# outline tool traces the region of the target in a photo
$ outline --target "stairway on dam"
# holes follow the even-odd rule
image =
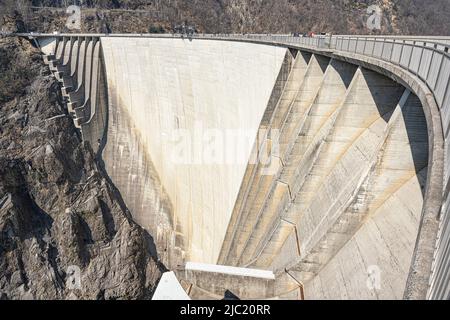
[[[194,298],[220,298],[226,288],[242,298],[332,299],[400,299],[404,297],[422,219],[429,168],[429,131],[422,101],[410,88],[374,70],[326,53],[291,47],[233,41],[122,37],[65,36],[38,40],[48,63],[62,84],[62,90],[76,125],[101,158],[112,181],[119,190],[134,219],[153,236],[160,260],[176,273],[186,291]],[[220,157],[207,160],[204,154],[195,158],[205,143],[203,132],[221,133],[226,132],[238,133],[238,140],[231,140],[224,153],[238,153],[232,162]],[[189,261],[271,271],[275,278],[259,278],[251,273],[238,275],[184,267]],[[253,161],[267,157],[269,161]]]

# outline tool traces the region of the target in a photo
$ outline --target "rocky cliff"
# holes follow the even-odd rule
[[[90,146],[82,141],[62,103],[59,86],[50,73],[37,50],[26,40],[15,38],[0,38],[0,299],[142,299],[150,297],[164,267],[157,260],[152,237],[133,221],[118,192],[99,166]]]

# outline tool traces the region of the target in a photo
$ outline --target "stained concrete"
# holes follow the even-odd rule
[[[270,177],[262,176],[252,184],[259,189],[248,195],[247,212],[256,212],[252,215],[241,211],[241,215],[245,215],[244,224],[235,225],[233,249],[222,263],[272,269],[281,278],[287,273],[299,283],[304,284],[306,298],[401,298],[404,291],[419,226],[423,203],[428,157],[428,138],[426,121],[419,99],[403,86],[374,72],[334,60],[329,60],[313,55],[308,64],[300,89],[292,104],[292,111],[287,113],[281,108],[274,111],[280,113],[277,119],[281,119],[281,150],[282,164],[277,173]],[[368,270],[373,266],[388,274],[381,286],[391,285],[381,293],[373,291],[366,284]],[[347,248],[359,238],[363,236],[364,254],[370,256],[371,264],[364,263],[364,258],[358,258],[357,247]],[[378,220],[378,237],[365,235],[372,230],[370,219]],[[412,194],[415,201],[408,202],[404,197]],[[382,217],[387,213],[396,214],[395,218]],[[348,292],[343,289],[353,283]],[[286,126],[291,119],[292,127]],[[325,288],[318,285],[326,282]],[[370,250],[373,245],[379,249]]]
[[[115,183],[123,193],[132,197],[141,194],[146,183],[137,185],[133,179],[146,174],[145,165],[136,165],[132,162],[123,164],[130,170],[116,170],[124,153],[143,154],[152,162],[164,189],[172,203],[171,221],[184,238],[186,255],[190,260],[204,262],[216,262],[228,223],[247,164],[255,137],[287,50],[277,47],[215,41],[198,41],[163,39],[127,39],[102,38],[111,107],[118,111],[109,118],[117,116],[119,111],[130,120],[130,126],[116,125],[108,130],[108,143],[104,153],[105,162],[109,173]],[[204,164],[200,149],[188,150],[191,139],[194,148],[200,145],[203,137],[196,136],[196,130],[203,129],[233,130],[239,134],[248,134],[250,143],[242,146],[242,151],[236,163],[224,164],[217,162]],[[152,213],[143,209],[141,199],[127,203],[137,221],[147,228],[151,222],[147,223]],[[173,158],[175,148],[187,148],[188,159]],[[175,130],[191,135],[179,144],[172,136]],[[138,137],[139,145],[127,141],[130,132]]]

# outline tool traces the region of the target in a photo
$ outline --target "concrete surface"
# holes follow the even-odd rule
[[[187,262],[185,265],[185,270],[198,271],[218,273],[238,276],[259,278],[266,279],[274,280],[275,278],[273,272],[264,270],[256,269],[243,268],[227,266],[208,264],[192,262]]]
[[[165,272],[162,276],[154,293],[151,300],[191,300],[179,282],[174,272],[170,271],[171,272]]]
[[[173,225],[178,227],[185,241],[186,257],[191,260],[202,262],[215,262],[217,258],[257,131],[287,50],[270,46],[215,41],[207,42],[192,42],[187,40],[102,38],[102,43],[111,102],[113,110],[122,110],[132,124],[129,128],[120,126],[108,131],[109,139],[115,139],[119,143],[106,147],[105,162],[112,180],[124,194],[132,194],[139,191],[134,189],[133,177],[145,174],[139,167],[128,173],[119,173],[114,167],[120,160],[120,149],[127,151],[130,144],[113,135],[128,135],[131,129],[140,138],[140,147],[131,152],[143,152],[153,164],[163,187],[171,199],[173,211],[171,218]],[[202,135],[207,129],[228,130],[235,134],[248,135],[249,141],[241,145],[241,151],[231,163],[221,163],[221,159],[209,162],[202,153],[207,151],[200,143],[206,138]],[[145,220],[151,213],[133,205],[131,209],[136,220],[146,227]],[[177,133],[186,134],[186,137],[176,137]]]

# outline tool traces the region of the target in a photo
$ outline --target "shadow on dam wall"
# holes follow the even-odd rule
[[[108,136],[111,112],[108,97],[108,88],[105,69],[104,60],[101,58],[101,64],[99,69],[97,102],[97,106],[95,114],[91,122],[82,125],[83,138],[90,143],[94,151],[96,160],[99,166],[116,196],[122,211],[129,215],[129,217],[136,221],[143,227],[146,244],[147,249],[157,264],[160,271],[164,272],[168,270],[166,265],[171,265],[171,261],[168,256],[168,252],[167,243],[157,245],[152,235],[157,233],[152,233],[154,229],[152,225],[146,225],[144,221],[140,221],[132,214],[133,210],[127,204],[124,200],[122,192],[117,187],[115,183],[117,179],[111,179],[110,173],[115,173],[115,170],[108,170],[108,166],[105,163],[105,155],[109,162],[108,150],[107,146],[113,144],[117,143],[117,141],[109,142]],[[128,164],[132,159],[124,159],[124,162],[116,163],[114,167],[122,165],[129,168]],[[154,174],[151,162],[149,162],[150,167],[149,171]],[[125,121],[122,125],[129,127],[129,122]],[[148,205],[155,205],[153,202]],[[124,196],[128,199],[130,196]],[[151,215],[155,214],[151,211]],[[162,253],[158,252],[158,248]],[[168,206],[170,209],[170,202]],[[145,199],[140,200],[145,201]]]
[[[275,113],[282,117],[274,117],[271,128],[280,129],[282,167],[273,177],[265,177],[257,172],[248,184],[247,195],[235,209],[220,258],[219,263],[273,270],[279,276],[286,272],[298,281],[304,283],[306,298],[402,298],[420,222],[423,203],[423,192],[426,182],[428,155],[428,138],[426,121],[419,99],[402,86],[377,73],[336,60],[313,55],[309,60],[301,58],[295,62],[303,66],[294,67],[287,84],[287,88],[296,83],[297,95],[287,94],[282,97]],[[379,293],[367,287],[368,271],[374,268],[379,271],[381,285],[386,289]],[[289,113],[282,109],[290,107]],[[281,103],[287,98],[290,103]]]
[[[118,44],[115,38],[102,41],[107,69],[110,111],[110,121],[107,143],[105,161],[113,181],[123,179],[123,183],[115,181],[120,190],[131,198],[125,200],[138,221],[145,225],[152,225],[158,238],[164,225],[174,224],[176,237],[184,237],[182,242],[187,256],[195,261],[215,263],[231,211],[249,156],[251,147],[244,146],[244,161],[236,163],[211,163],[195,162],[199,151],[194,148],[199,145],[202,152],[202,141],[196,135],[197,128],[202,126],[206,129],[251,132],[255,136],[287,50],[275,47],[215,41],[209,42],[192,42],[176,40],[165,40],[131,39],[129,47]],[[173,162],[171,155],[174,145],[167,137],[176,131],[192,134],[194,160],[189,159],[181,163]],[[157,217],[148,214],[152,208],[141,208],[146,203],[138,200],[141,194],[147,194],[148,199],[164,208],[157,195],[163,187],[169,196],[173,211],[164,213],[172,220],[164,224],[164,216]],[[141,184],[140,175],[146,175],[152,169],[145,157],[154,164],[154,173],[160,182],[152,182],[152,178]],[[126,165],[121,163],[121,157],[132,159]],[[249,51],[254,51],[255,55],[247,55]],[[184,146],[189,145],[187,141],[180,143]],[[143,159],[138,159],[138,154],[142,154]],[[134,62],[141,61],[142,66]]]
[[[175,223],[173,205],[159,178],[149,154],[140,136],[140,132],[136,129],[126,109],[122,108],[123,102],[114,95],[114,88],[109,87],[112,98],[108,108],[108,129],[105,133],[105,144],[102,154],[104,167],[114,184],[125,198],[125,202],[134,220],[138,223],[154,237],[154,253],[163,264],[171,269],[175,269],[184,265],[184,238]],[[113,110],[110,106],[116,106]]]
[[[121,204],[149,234],[148,242],[154,256],[170,269],[181,270],[178,274],[196,297],[218,297],[226,288],[242,297],[253,298],[285,297],[298,299],[295,289],[302,288],[301,296],[310,299],[339,299],[354,298],[385,299],[402,298],[421,219],[428,164],[428,135],[426,122],[420,99],[401,85],[376,72],[330,57],[308,52],[252,44],[247,46],[190,41],[186,44],[180,40],[130,39],[101,40],[109,52],[103,54],[95,117],[90,123],[82,126],[83,137],[91,142],[104,169],[123,198]],[[272,132],[279,131],[279,153],[273,157],[279,165],[273,174],[266,175],[262,164],[247,163],[238,170],[222,171],[223,176],[234,175],[234,184],[192,170],[187,180],[185,167],[171,167],[164,152],[170,152],[170,145],[158,146],[162,138],[151,133],[179,125],[187,112],[193,123],[198,118],[222,130],[239,118],[237,103],[248,108],[245,119],[254,123],[253,130],[266,129],[271,133],[254,143],[254,151],[274,143]],[[207,273],[182,272],[194,236],[204,233],[201,243],[207,245],[208,257],[218,254],[218,264],[270,270],[275,274],[276,280],[252,281],[255,290],[243,291],[211,282],[227,279]],[[232,206],[221,220],[207,220],[213,210],[207,206],[186,209],[174,204],[182,194],[195,194],[182,203],[192,205],[193,201],[215,201],[218,194],[237,193]],[[222,244],[213,246],[207,234],[217,234],[227,230]],[[251,61],[248,56],[262,61],[261,66],[242,67]],[[167,56],[164,51],[171,40],[176,54]],[[235,287],[244,282],[231,277],[226,284]],[[216,61],[226,60],[228,64],[216,65],[207,62],[208,57]],[[192,214],[185,222],[177,216],[180,212]],[[172,109],[174,118],[155,111]],[[249,80],[259,81],[258,85],[248,86]],[[169,96],[179,89],[184,95]],[[222,189],[211,192],[214,185],[220,185]],[[241,66],[226,72],[226,66]],[[227,122],[220,122],[221,117],[229,117]],[[148,91],[157,91],[154,98]],[[155,97],[161,100],[152,106]],[[222,109],[207,108],[208,104]],[[175,185],[181,189],[173,191]]]

